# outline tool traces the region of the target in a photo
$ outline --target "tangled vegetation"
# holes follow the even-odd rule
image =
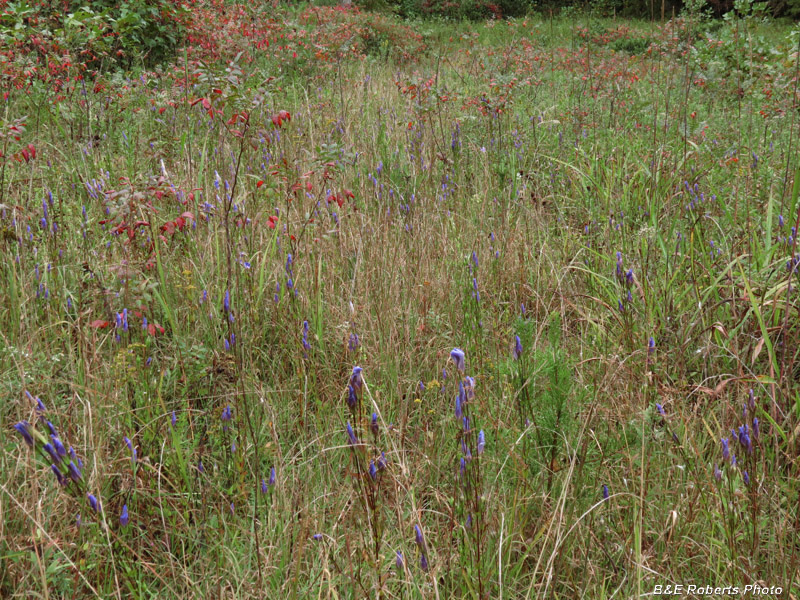
[[[798,596],[800,427],[797,228],[800,224],[797,152],[798,28],[768,22],[751,6],[716,22],[697,9],[665,22],[622,21],[589,14],[464,22],[416,21],[356,8],[199,1],[188,3],[3,3],[0,67],[0,413],[0,597],[89,598],[577,598],[639,597],[694,584],[695,596],[728,586],[778,597]]]

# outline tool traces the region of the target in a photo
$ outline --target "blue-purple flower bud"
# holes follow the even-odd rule
[[[415,541],[418,546],[422,552],[425,552],[425,542],[422,530],[418,524],[415,524],[414,528],[415,530]]]
[[[350,423],[348,421],[346,424],[346,429],[348,437],[349,443],[351,445],[358,445],[358,440],[356,436]]]
[[[363,384],[363,379],[362,374],[363,370],[360,366],[355,366],[352,371],[352,374],[350,380],[350,384],[353,388],[357,390],[361,388]]]
[[[521,341],[518,335],[515,338],[515,343],[513,355],[515,360],[519,360],[523,353],[523,349]]]
[[[371,418],[371,426],[370,424],[371,431],[374,436],[377,436],[379,432],[378,419],[378,418],[377,414],[373,412]]]
[[[741,446],[745,448],[748,453],[752,452],[752,444],[751,439],[749,435],[749,430],[746,424],[739,427],[738,434],[738,440]]]
[[[52,463],[51,469],[56,477],[59,485],[67,485],[67,480],[62,473],[58,466]]]
[[[475,388],[475,382],[474,378],[470,376],[466,376],[463,381],[464,385],[465,399],[468,400],[472,400],[475,396],[474,390]]]
[[[465,370],[465,354],[460,348],[455,348],[451,351],[450,355],[457,369],[463,373]]]
[[[18,432],[28,446],[33,447],[34,445],[34,440],[32,435],[30,431],[30,424],[26,421],[22,421],[14,425],[14,429]]]
[[[64,457],[67,455],[67,451],[60,439],[55,435],[50,435],[53,446],[60,457]]]
[[[360,344],[358,335],[352,332],[349,337],[348,344],[348,350],[352,352],[356,351]]]
[[[51,443],[47,443],[43,445],[43,450],[47,452],[51,458],[53,462],[57,464],[61,462],[61,457],[60,457]]]

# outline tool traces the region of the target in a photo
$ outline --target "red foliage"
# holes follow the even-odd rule
[[[334,193],[327,196],[326,200],[328,204],[335,202],[341,208],[344,204],[347,199],[354,199],[354,193],[348,189],[345,189],[338,193]]]

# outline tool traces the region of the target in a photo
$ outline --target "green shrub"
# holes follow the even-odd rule
[[[652,42],[649,38],[623,38],[615,41],[610,44],[610,47],[616,51],[621,51],[633,55],[644,53],[649,47]]]
[[[116,47],[124,52],[129,62],[139,57],[148,63],[157,63],[170,56],[183,39],[187,11],[181,3],[169,0],[130,0],[123,2],[111,0],[91,0],[87,2],[78,0],[71,3],[73,9],[88,5],[94,12],[104,14],[110,23],[116,39]]]
[[[482,20],[490,18],[513,17],[522,16],[528,13],[533,7],[532,0],[381,0],[380,4],[385,5],[391,10],[403,18],[432,17],[438,17],[462,20]],[[362,0],[357,4],[365,9],[376,4],[376,0]]]
[[[188,12],[181,2],[170,0],[129,0],[122,2],[107,0],[78,0],[33,4],[25,0],[7,3],[0,2],[3,11],[0,17],[0,42],[35,49],[39,52],[71,50],[80,51],[89,65],[111,60],[129,65],[135,61],[141,60],[150,65],[168,59],[184,38]]]

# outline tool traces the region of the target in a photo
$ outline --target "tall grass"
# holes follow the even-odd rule
[[[185,57],[155,72],[98,75],[62,98],[44,86],[11,93],[3,105],[4,127],[26,115],[25,135],[7,145],[33,143],[37,157],[4,162],[0,254],[0,412],[6,430],[0,450],[0,589],[3,597],[394,597],[609,598],[650,594],[657,584],[767,585],[798,593],[798,441],[796,228],[800,225],[795,155],[795,61],[787,30],[749,28],[747,50],[729,30],[696,38],[691,21],[661,26],[605,21],[528,19],[467,27],[423,24],[428,52],[398,60],[390,34],[376,34],[360,59],[338,46],[326,47],[330,62],[277,62],[255,50],[202,64]],[[283,32],[340,26],[286,12]],[[70,456],[50,457],[48,420]],[[735,79],[719,48],[741,59]],[[33,448],[11,428],[28,421]],[[758,60],[753,40],[775,53]],[[68,464],[81,462],[80,478],[69,478]],[[456,346],[466,353],[463,368],[450,353]]]

